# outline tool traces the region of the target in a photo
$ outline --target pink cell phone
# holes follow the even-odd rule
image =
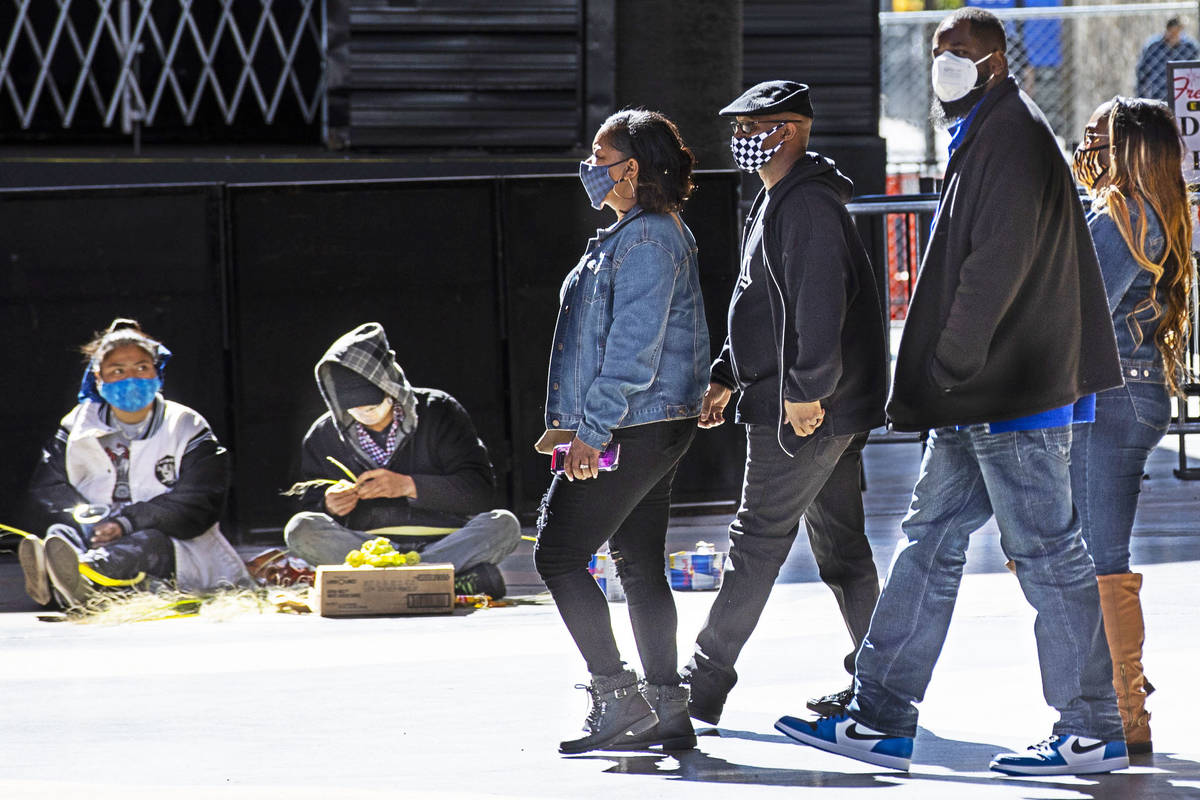
[[[620,444],[611,443],[602,451],[599,457],[599,471],[604,472],[616,470],[619,462]],[[565,470],[566,457],[571,443],[564,443],[554,446],[551,456],[551,471],[556,474],[562,474]]]

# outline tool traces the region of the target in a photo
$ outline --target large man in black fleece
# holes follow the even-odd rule
[[[1013,560],[1023,593],[1038,613],[1034,627],[1045,699],[1060,715],[1049,737],[1020,753],[997,754],[990,769],[1007,774],[1043,775],[1105,772],[1128,765],[1121,720],[1117,709],[1093,563],[1086,550],[1072,501],[1069,468],[1073,422],[1094,417],[1094,393],[1122,383],[1115,340],[1098,262],[1071,172],[1042,113],[1008,74],[1004,26],[995,15],[977,8],[963,8],[946,18],[934,33],[932,87],[937,95],[935,118],[959,120],[951,129],[950,155],[939,205],[900,344],[888,412],[898,430],[930,430],[917,483],[902,526],[906,539],[897,553],[857,659],[854,696],[846,711],[811,721],[783,716],[775,726],[798,741],[877,765],[908,770],[919,716],[915,705],[923,697],[949,627],[971,534],[995,515],[1003,550]]]
[[[806,151],[813,115],[808,86],[790,81],[771,81],[756,85],[719,113],[735,119],[731,148],[741,169],[757,172],[765,185],[752,206],[743,234],[741,272],[729,307],[727,343],[714,364],[702,407],[701,427],[720,425],[733,389],[741,391],[736,420],[747,426],[747,457],[741,505],[730,528],[730,556],[734,569],[727,573],[684,673],[691,687],[690,714],[715,725],[737,677],[733,664],[756,625],[804,515],[821,577],[834,593],[856,650],[865,634],[878,592],[878,578],[865,530],[860,484],[861,452],[870,429],[884,423],[885,355],[882,310],[872,267],[844,205],[852,194],[852,184],[828,159]],[[846,690],[809,703],[818,711],[841,707],[851,692]],[[853,651],[844,659],[847,671],[853,673]]]
[[[418,550],[424,561],[454,563],[458,593],[486,593],[499,598],[506,590],[497,564],[518,546],[521,527],[512,512],[488,509],[494,498],[494,475],[487,452],[463,407],[446,392],[410,386],[379,323],[367,323],[337,339],[314,369],[318,386],[329,410],[314,422],[304,439],[301,466],[302,480],[339,479],[337,484],[310,487],[300,498],[305,511],[291,518],[284,533],[290,551],[313,564],[341,564],[348,553],[376,535],[388,536],[399,551]],[[352,482],[329,458],[345,464],[358,478]]]

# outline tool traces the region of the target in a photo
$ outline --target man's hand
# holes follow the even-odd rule
[[[566,457],[564,473],[569,480],[584,480],[597,477],[600,451],[582,442],[577,437],[572,440]]]
[[[784,405],[786,417],[797,436],[804,437],[811,435],[823,423],[825,412],[818,401],[803,403],[792,402],[784,400]]]
[[[724,410],[730,399],[732,393],[729,388],[719,383],[711,382],[703,395],[701,412],[698,422],[698,426],[703,429],[717,427],[724,422]]]
[[[346,516],[355,508],[359,499],[357,485],[347,480],[340,480],[335,484],[331,485],[325,490],[324,501],[326,509],[335,516]]]
[[[367,471],[359,475],[356,485],[358,497],[362,499],[416,497],[417,493],[414,480],[409,476],[381,468]]]
[[[120,523],[109,520],[97,524],[92,530],[92,534],[90,540],[90,544],[94,546],[100,546],[114,541],[120,538],[124,535],[124,530]]]

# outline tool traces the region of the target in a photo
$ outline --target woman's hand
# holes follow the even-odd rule
[[[120,523],[109,520],[97,524],[92,530],[92,534],[90,540],[90,544],[94,546],[100,546],[114,541],[120,538],[124,535],[124,530]]]
[[[569,480],[584,480],[597,477],[600,451],[582,442],[577,437],[572,440],[566,457],[564,473]]]
[[[349,514],[356,506],[359,499],[357,485],[347,480],[340,480],[335,484],[331,485],[325,490],[324,501],[326,509],[334,516],[343,517]]]
[[[701,412],[698,422],[698,426],[703,429],[716,427],[724,423],[724,410],[730,400],[732,392],[729,388],[713,381],[703,395]]]

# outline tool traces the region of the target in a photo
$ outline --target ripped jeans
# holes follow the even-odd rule
[[[607,541],[626,595],[633,631],[647,682],[660,685],[677,685],[676,609],[665,571],[665,546],[672,482],[678,465],[696,433],[695,418],[645,424],[613,431],[613,440],[621,445],[619,467],[611,472],[601,472],[597,478],[572,482],[555,475],[544,501],[534,561],[592,675],[605,676],[619,673],[624,667],[612,630],[607,599],[587,569],[592,555]]]

